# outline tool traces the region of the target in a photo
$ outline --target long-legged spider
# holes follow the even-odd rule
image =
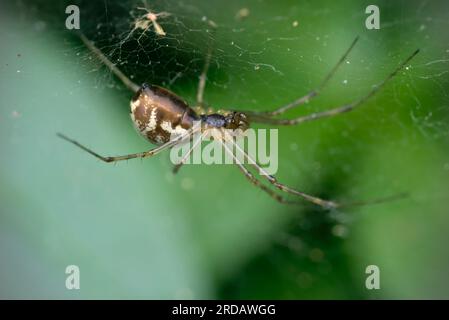
[[[358,36],[353,42],[317,88],[288,104],[271,111],[262,112],[226,110],[223,114],[202,112],[203,95],[210,58],[210,53],[207,57],[204,69],[199,79],[197,95],[198,113],[182,99],[167,89],[153,85],[144,84],[140,86],[134,83],[127,77],[97,48],[84,35],[80,35],[83,42],[134,94],[130,104],[131,108],[131,117],[136,127],[147,140],[159,146],[144,152],[118,156],[102,156],[88,148],[58,132],[58,136],[68,141],[101,160],[105,162],[114,162],[136,158],[143,158],[150,157],[179,143],[192,137],[194,133],[200,132],[204,134],[208,129],[217,129],[222,131],[239,129],[246,130],[251,122],[275,125],[294,125],[327,117],[331,117],[354,110],[382,89],[386,83],[396,75],[420,50],[415,51],[385,78],[381,83],[376,86],[364,96],[350,103],[327,110],[291,119],[278,118],[276,117],[295,107],[302,105],[312,98],[318,95],[347,57],[358,41]],[[241,150],[250,165],[257,169],[268,182],[283,192],[298,196],[307,201],[326,208],[336,208],[343,204],[312,196],[281,183],[272,175],[267,174],[248,154]],[[292,203],[259,180],[234,154],[227,144],[221,141],[226,152],[230,154],[238,167],[248,180],[281,203]],[[183,163],[186,157],[184,157],[180,164],[176,165],[174,171],[176,172]],[[194,126],[194,122],[201,119],[201,126]],[[171,134],[175,132],[179,133],[175,139]],[[233,147],[240,148],[237,144],[233,142]],[[189,153],[195,148],[194,144]]]

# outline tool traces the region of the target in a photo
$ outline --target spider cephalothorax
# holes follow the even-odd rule
[[[222,128],[226,129],[235,130],[239,129],[243,131],[247,130],[249,127],[249,123],[245,114],[240,112],[231,112],[224,115],[216,113],[210,114],[206,114],[199,116],[202,122],[202,126],[207,129],[210,128]]]

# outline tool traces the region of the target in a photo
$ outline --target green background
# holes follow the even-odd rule
[[[0,21],[0,298],[163,298],[249,298],[294,299],[449,298],[448,204],[449,194],[449,21],[448,1],[210,1],[147,1],[152,10],[170,12],[170,16],[159,21],[168,36],[156,37],[152,28],[129,35],[139,1],[79,1],[82,31],[139,83],[145,81],[165,86],[194,104],[197,79],[209,44],[214,50],[205,96],[208,105],[219,108],[271,110],[313,89],[358,34],[359,44],[320,97],[287,116],[292,117],[336,106],[360,97],[418,47],[422,52],[379,94],[354,113],[297,126],[279,128],[279,180],[311,194],[331,199],[353,201],[409,192],[407,199],[376,205],[330,211],[315,208],[281,205],[250,184],[234,166],[185,166],[178,175],[172,176],[168,153],[150,159],[130,161],[113,165],[101,162],[57,138],[55,132],[62,132],[109,156],[147,150],[151,146],[136,134],[128,115],[130,94],[83,46],[73,32],[65,29],[65,7],[73,2],[55,1],[1,2]],[[377,3],[381,12],[381,30],[365,29],[365,7]],[[65,289],[65,267],[74,264],[81,268],[81,290]],[[374,264],[380,267],[380,290],[365,289],[365,267]],[[235,19],[240,8],[249,8],[249,17]],[[207,18],[219,25],[215,32],[206,24]]]

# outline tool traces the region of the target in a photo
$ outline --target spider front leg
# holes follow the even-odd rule
[[[297,204],[299,203],[289,201],[269,188],[263,184],[246,168],[229,148],[226,144],[221,141],[221,143],[223,146],[226,152],[232,157],[235,162],[235,163],[240,170],[251,183],[255,186],[261,189],[265,192],[271,197],[277,201],[284,204]]]
[[[282,114],[287,111],[293,108],[297,107],[306,103],[311,99],[317,96],[335,74],[338,69],[343,63],[346,59],[358,41],[360,37],[356,37],[343,55],[336,64],[326,76],[319,86],[314,89],[307,94],[275,110],[271,111],[256,112],[252,111],[244,111],[248,116],[253,117],[271,117]]]
[[[305,122],[317,120],[323,118],[331,117],[348,112],[352,111],[361,105],[381,90],[389,80],[396,76],[398,72],[404,68],[410,61],[412,59],[419,53],[419,49],[414,52],[406,59],[393,71],[379,84],[376,86],[363,97],[351,103],[337,107],[321,112],[315,113],[308,115],[292,119],[275,119],[265,115],[255,114],[249,114],[251,121],[261,123],[277,125],[294,125],[299,124]]]
[[[313,196],[309,195],[305,193],[294,189],[288,186],[277,181],[277,180],[274,176],[269,174],[262,168],[258,165],[256,161],[249,156],[225,131],[221,131],[225,137],[225,139],[231,141],[232,145],[242,153],[251,166],[252,166],[261,174],[273,185],[280,190],[284,192],[298,196],[309,202],[322,207],[328,209],[336,208],[340,206],[338,203],[332,201],[326,200]],[[274,198],[279,197],[283,199],[282,201],[277,200],[284,203],[289,201],[287,201],[262,184],[252,175],[248,174],[249,171],[245,168],[241,168],[242,164],[240,163],[239,167],[244,174],[251,182],[263,190],[268,193]],[[239,161],[232,151],[226,144],[227,143],[222,143],[226,151],[231,154],[231,155],[238,165]]]
[[[273,185],[280,190],[284,192],[298,196],[302,198],[307,201],[327,209],[336,208],[340,206],[339,204],[333,201],[325,200],[318,197],[312,196],[301,191],[292,188],[288,186],[277,181],[277,180],[274,176],[269,174],[262,168],[257,163],[257,162],[250,158],[248,154],[239,148],[241,147],[234,143],[234,146],[241,151],[248,160],[253,167],[260,173]]]
[[[305,200],[326,209],[342,208],[379,204],[395,200],[404,199],[407,195],[407,193],[401,193],[380,198],[373,199],[366,201],[344,202],[336,202],[319,198],[294,189],[277,181],[277,180],[274,176],[269,174],[257,164],[257,162],[253,159],[232,140],[230,140],[235,148],[239,150],[250,164],[272,184],[279,189],[284,192],[302,197]],[[240,169],[250,182],[264,191],[279,202],[291,204],[303,204],[301,203],[288,201],[284,198],[265,186],[247,169],[242,164],[234,154],[232,150],[224,143],[222,143],[225,149],[232,157]]]

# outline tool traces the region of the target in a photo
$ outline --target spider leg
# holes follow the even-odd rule
[[[211,45],[211,41],[209,38],[208,50],[206,56],[205,61],[201,75],[200,74],[197,90],[196,101],[197,105],[195,109],[196,109],[197,113],[201,114],[205,114],[206,113],[204,109],[203,110],[204,104],[204,92],[206,84],[208,71],[209,71],[213,48],[212,43]],[[213,26],[212,32],[215,33],[216,29],[216,25],[215,27]]]
[[[226,152],[229,153],[234,160],[236,165],[245,176],[252,184],[261,189],[274,199],[279,202],[285,204],[295,204],[295,202],[291,202],[287,200],[283,197],[272,190],[265,185],[260,182],[237,158],[234,154],[225,143],[221,142],[224,147]]]
[[[343,63],[346,59],[360,38],[357,36],[346,51],[326,76],[319,86],[314,89],[307,94],[277,109],[272,111],[259,112],[249,111],[243,111],[247,114],[251,117],[254,116],[272,117],[273,116],[279,115],[293,108],[297,107],[306,103],[311,99],[317,96],[329,81],[335,74],[337,70]]]
[[[88,49],[92,51],[100,60],[100,61],[110,69],[110,71],[116,75],[128,89],[135,93],[139,90],[140,86],[139,86],[133,82],[113,63],[88,39],[83,35],[85,34],[80,33],[79,36]]]
[[[180,162],[173,167],[173,172],[174,174],[178,173],[179,169],[185,164],[185,162],[189,157],[193,151],[201,142],[203,137],[204,137],[205,133],[203,133],[196,139],[198,140],[194,141],[192,146],[188,151],[183,157]]]
[[[162,145],[149,150],[144,152],[130,154],[126,155],[118,156],[102,156],[92,150],[88,148],[76,141],[60,133],[57,133],[57,136],[71,143],[92,155],[101,160],[108,163],[132,159],[137,158],[144,158],[153,156],[170,147],[178,143],[184,139],[189,135],[187,134],[181,135],[169,141]]]
[[[273,185],[280,190],[284,192],[298,196],[302,198],[307,201],[325,208],[329,209],[333,208],[337,208],[339,204],[335,202],[326,200],[306,194],[306,193],[293,189],[277,181],[275,177],[269,174],[252,159],[245,151],[241,149],[239,145],[235,143],[231,136],[230,140],[235,147],[243,154],[251,166],[255,168],[262,175]],[[270,194],[274,198],[278,197],[283,198],[273,191],[262,184],[245,168],[239,168],[251,182]],[[243,166],[241,162],[237,158],[234,154],[232,150],[225,144],[227,143],[222,143],[226,151],[231,154],[232,158],[236,161],[237,165]],[[284,203],[288,201],[284,200],[279,201]],[[227,132],[224,132],[225,137]],[[272,195],[269,193],[275,193]],[[256,180],[257,182],[252,181]],[[249,174],[246,172],[247,170]],[[252,177],[250,177],[250,173]],[[266,189],[270,191],[264,190]],[[259,186],[262,185],[263,187]]]
[[[342,202],[337,203],[337,202],[326,200],[312,196],[291,188],[285,185],[278,182],[274,176],[268,174],[264,169],[260,167],[254,159],[253,159],[232,140],[231,140],[233,145],[242,153],[250,164],[259,171],[259,173],[263,175],[273,184],[278,188],[285,192],[293,194],[302,197],[308,201],[321,206],[328,209],[333,208],[351,207],[371,205],[380,204],[405,198],[409,195],[406,193],[401,193],[380,198],[373,199],[366,201]]]
[[[392,79],[400,70],[404,68],[407,63],[415,56],[419,53],[419,49],[418,49],[406,59],[392,72],[379,84],[377,85],[363,97],[348,104],[333,108],[332,109],[292,119],[275,119],[262,115],[255,115],[250,118],[253,122],[277,125],[294,125],[306,122],[334,116],[344,113],[349,112],[357,108],[382,89],[388,81]]]
[[[298,196],[302,198],[307,201],[320,206],[328,209],[333,208],[339,207],[339,204],[335,202],[326,200],[313,196],[307,194],[303,192],[296,190],[281,183],[272,175],[268,174],[263,168],[258,165],[256,161],[245,152],[232,138],[225,138],[231,140],[232,145],[242,153],[249,163],[252,166],[262,175],[273,185],[280,190],[284,192]],[[227,152],[231,152],[234,160],[238,163],[238,160],[233,153],[225,143],[222,143]],[[227,132],[224,132],[225,137]],[[269,190],[272,192],[272,190],[267,188]]]
[[[197,105],[200,108],[202,108],[204,103],[204,92],[207,78],[207,74],[210,66],[210,62],[212,53],[212,49],[213,48],[209,47],[204,66],[201,74],[199,78],[199,83],[198,83],[196,99]],[[201,113],[205,113],[203,112],[198,112]]]
[[[354,207],[370,205],[382,204],[388,202],[394,201],[406,198],[410,195],[409,194],[405,192],[404,192],[392,195],[374,199],[363,201],[359,201],[347,202],[341,203],[341,207]]]

